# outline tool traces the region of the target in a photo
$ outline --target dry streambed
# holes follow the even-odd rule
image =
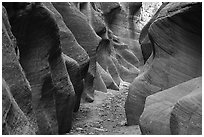
[[[74,117],[73,126],[72,130],[69,134],[73,135],[82,134],[87,135],[91,134],[98,135],[112,135],[116,134],[120,135],[121,134],[141,134],[138,124],[137,126],[126,126],[126,119],[124,107],[126,96],[127,98],[128,91],[128,87],[129,83],[123,82],[120,86],[120,91],[110,90],[106,93],[95,91],[95,99],[93,103],[83,103],[81,104],[79,112],[76,113]]]

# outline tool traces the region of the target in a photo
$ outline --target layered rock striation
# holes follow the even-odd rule
[[[125,106],[128,125],[139,124],[143,134],[201,134],[201,123],[199,122],[201,118],[201,87],[200,83],[202,73],[201,69],[202,55],[201,49],[202,41],[201,39],[202,33],[201,11],[202,7],[200,3],[164,3],[142,30],[139,25],[142,21],[144,7],[146,4],[139,2],[123,2],[119,3],[115,2],[60,2],[41,2],[18,2],[16,3],[3,3],[2,14],[2,59],[3,81],[2,85],[3,89],[3,118],[2,122],[3,128],[3,134],[66,134],[72,129],[72,117],[80,108],[81,99],[89,103],[94,101],[94,91],[108,92],[108,89],[119,90],[120,85],[123,81],[131,83]],[[155,115],[161,116],[158,119]]]
[[[176,128],[172,128],[177,125],[181,126],[180,121],[176,124],[171,123],[172,133],[168,128],[168,133],[165,127],[167,126],[165,125],[163,130],[159,132],[157,128],[154,124],[158,124],[157,119],[162,123],[159,126],[169,120],[170,107],[167,100],[167,104],[155,103],[154,109],[146,109],[146,104],[149,99],[145,99],[150,95],[160,92],[164,90],[175,86],[179,84],[200,76],[202,75],[202,50],[202,38],[201,40],[202,35],[201,31],[202,25],[202,16],[201,12],[202,8],[201,3],[164,3],[158,11],[150,21],[143,29],[140,36],[141,44],[148,42],[152,49],[151,55],[148,57],[146,62],[138,77],[134,79],[134,80],[130,86],[128,95],[125,106],[128,125],[138,124],[141,123],[142,129],[144,129],[144,134],[165,134],[163,133],[189,134],[189,132],[180,130],[175,133]],[[148,114],[145,112],[143,113],[144,109],[152,112],[148,115],[148,120],[144,120],[144,117],[142,118],[140,123],[139,120],[142,113],[146,116]],[[169,98],[180,94],[183,92],[178,90],[178,91],[171,94]],[[144,126],[147,121],[152,123],[151,129],[148,128],[148,126]],[[193,95],[191,97],[198,101],[198,107],[201,100]],[[149,52],[148,49],[142,48],[143,52]],[[154,118],[155,115],[160,115],[162,117]],[[200,131],[195,131],[194,134],[200,133]],[[160,110],[159,107],[160,107],[164,108],[164,110]],[[175,111],[179,107],[175,106]],[[182,114],[182,110],[180,110],[179,114]],[[192,104],[192,101],[189,100],[189,103]],[[178,119],[176,118],[172,116],[172,119]],[[191,111],[189,107],[187,111]],[[189,99],[185,99],[186,102]],[[179,109],[182,109],[183,105]],[[165,92],[167,94],[171,93]],[[177,115],[176,117],[181,117]],[[160,101],[160,98],[157,99]],[[200,112],[197,113],[200,115]],[[199,119],[199,115],[197,118]]]

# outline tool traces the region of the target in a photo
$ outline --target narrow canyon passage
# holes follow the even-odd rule
[[[108,93],[104,93],[99,91],[95,91],[95,95],[94,102],[92,103],[86,103],[82,102],[80,108],[78,112],[74,114],[73,123],[73,127],[69,134],[70,135],[77,135],[81,134],[86,135],[120,135],[124,134],[129,135],[138,135],[142,134],[140,132],[139,125],[130,126],[126,126],[126,119],[124,105],[125,104],[125,100],[128,94],[128,87],[130,83],[124,82],[120,84],[120,89],[119,91],[113,90],[108,89]]]
[[[2,2],[2,135],[9,135],[175,135],[202,134],[202,2],[197,2]]]

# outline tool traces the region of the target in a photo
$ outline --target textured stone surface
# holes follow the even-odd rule
[[[62,44],[62,49],[63,53],[74,59],[78,62],[80,66],[83,66],[87,64],[89,60],[89,57],[87,53],[78,43],[73,34],[70,30],[66,25],[64,22],[63,18],[60,13],[56,10],[52,4],[53,3],[45,2],[43,4],[52,11],[54,16],[55,16],[56,21],[59,28],[60,40],[61,46]]]
[[[4,117],[4,134],[34,134],[37,130],[37,134],[64,134],[70,131],[72,124],[72,111],[76,112],[79,108],[80,104],[81,96],[83,101],[92,102],[100,96],[94,98],[94,90],[107,92],[107,89],[119,90],[119,85],[128,82],[133,83],[127,88],[129,91],[125,106],[128,125],[139,124],[139,118],[145,108],[148,112],[146,116],[161,122],[158,126],[154,126],[154,122],[146,126],[144,123],[140,125],[142,130],[143,134],[157,134],[163,134],[167,133],[176,134],[200,134],[201,124],[199,121],[201,116],[200,101],[200,91],[193,94],[177,96],[174,109],[169,108],[170,103],[153,103],[150,112],[145,98],[160,91],[166,94],[157,98],[169,96],[163,90],[170,88],[196,77],[201,76],[201,26],[201,6],[197,3],[164,3],[158,11],[141,31],[145,23],[155,12],[157,8],[157,3],[125,2],[68,2],[56,3],[45,2],[41,3],[6,3],[6,8],[8,12],[9,22],[5,14],[5,9],[3,9],[3,25],[2,30],[3,50],[3,63],[2,68],[3,72],[3,76],[10,90],[12,96],[7,97],[5,96],[3,105]],[[23,120],[20,121],[28,124],[21,126],[27,130],[13,128],[9,125],[9,132],[5,125],[7,117],[13,119],[13,116]],[[11,107],[12,102],[7,100],[14,97],[15,107],[10,109],[16,113],[7,113]],[[38,116],[33,116],[32,107],[33,107]],[[14,34],[17,40],[17,45],[14,37],[12,33]],[[166,114],[159,117],[153,117],[162,114]],[[10,32],[9,21],[12,25]],[[30,127],[35,130],[30,132]],[[190,114],[193,110],[196,113]],[[174,93],[170,94],[173,98]],[[160,127],[164,130],[159,131]]]
[[[96,34],[98,34],[100,37],[99,33],[102,31],[103,31],[104,28],[106,28],[106,25],[104,20],[103,19],[101,12],[97,11],[97,9],[94,9],[95,5],[95,3],[91,2],[93,3],[87,2],[82,2],[84,3],[80,3],[80,10],[83,14],[87,16],[89,23],[93,28],[95,30]]]
[[[16,46],[16,40],[11,31],[11,27],[9,22],[8,20],[7,13],[4,7],[2,5],[2,80],[3,91],[2,100],[2,113],[3,134],[35,134],[37,130],[37,127],[32,107],[31,96],[31,88],[29,82],[28,82],[21,66],[18,60],[19,58],[18,49]],[[14,120],[12,124],[12,119]],[[25,129],[25,131],[22,130]]]
[[[24,14],[20,16],[18,14],[10,20],[12,28],[12,31],[15,36],[17,40],[20,53],[20,62],[25,72],[27,78],[30,83],[32,91],[32,104],[37,116],[37,121],[39,129],[38,134],[59,134],[68,132],[71,128],[72,120],[72,112],[74,105],[74,89],[66,69],[65,63],[61,55],[61,47],[60,43],[59,30],[53,16],[49,10],[39,3],[40,4],[31,4],[30,8]],[[55,88],[55,92],[50,92],[51,96],[46,97],[42,97],[42,89],[44,80],[49,73],[51,74],[53,84]],[[12,15],[10,11],[10,15]]]
[[[201,135],[202,133],[202,87],[200,83],[200,86],[196,88],[196,89],[186,96],[185,96],[178,101],[175,105],[171,113],[170,122],[171,133],[173,134],[186,135]]]
[[[141,74],[133,81],[129,88],[129,93],[126,102],[126,113],[127,117],[128,125],[138,124],[140,115],[142,114],[146,97],[157,92],[174,86],[178,84],[189,80],[196,77],[201,76],[201,70],[202,54],[201,49],[202,45],[201,34],[201,3],[169,3],[162,9],[160,11],[150,26],[148,30],[148,34],[152,45],[153,45],[153,52],[147,61],[143,69]]]
[[[32,109],[31,106],[31,90],[30,85],[26,78],[22,68],[18,60],[19,58],[18,49],[16,44],[16,40],[11,31],[11,27],[9,22],[8,20],[7,13],[4,7],[2,9],[2,18],[3,16],[2,23],[2,76],[5,80],[7,83],[10,89],[10,91],[16,100],[16,101],[19,105],[19,106],[23,111],[23,112],[27,114]],[[20,99],[25,98],[24,102]]]
[[[119,87],[118,86],[113,79],[111,75],[102,68],[98,63],[97,61],[97,65],[98,73],[99,71],[101,78],[102,76],[103,81],[105,84],[107,88],[115,90],[119,90]]]
[[[141,62],[142,63],[143,60],[142,57],[140,46],[137,40],[139,36],[139,30],[137,30],[137,27],[134,22],[138,19],[135,14],[134,18],[132,15],[129,15],[133,13],[129,13],[129,6],[134,5],[133,3],[129,3],[129,4],[122,2],[120,4],[118,3],[113,4],[109,3],[101,3],[102,8],[103,7],[108,6],[110,9],[110,11],[106,13],[105,14],[104,16],[107,23],[107,25],[109,28],[120,40],[121,41],[128,45],[128,49],[127,50],[136,56],[134,56],[135,59],[133,60],[137,60],[137,63],[132,65],[139,66]],[[136,5],[140,3],[135,3]],[[106,11],[105,9],[104,13]],[[125,9],[124,7],[125,4]],[[136,10],[135,13],[136,15]],[[114,5],[116,6],[113,6]],[[102,10],[103,12],[103,9]]]
[[[194,97],[201,93],[202,82],[202,78],[200,77],[199,77],[180,84],[176,86],[160,92],[147,97],[145,104],[144,112],[142,114],[140,118],[140,128],[142,132],[142,134],[162,134],[160,135],[169,134],[200,134],[201,132],[201,101],[198,97]],[[190,128],[190,124],[189,120],[193,115],[196,119],[192,119],[192,124],[194,121],[197,125],[197,127],[194,123],[194,128]],[[185,123],[186,125],[182,125],[181,125],[181,123]],[[195,112],[196,113],[191,113],[191,112]],[[195,111],[193,110],[197,110],[197,112]],[[180,129],[178,128],[180,125]]]
[[[73,3],[52,3],[53,5],[62,16],[66,25],[71,31],[74,35],[79,44],[85,49],[88,54],[90,58],[90,61],[88,73],[89,73],[85,79],[85,86],[84,93],[88,95],[86,96],[92,100],[93,100],[94,92],[93,83],[94,85],[94,79],[96,71],[96,64],[95,60],[96,48],[98,45],[100,38],[101,37],[98,37],[94,30],[90,25],[88,21],[86,16],[82,13],[77,8]]]
[[[13,135],[30,135],[35,134],[35,130],[37,129],[32,128],[30,124],[31,124],[24,113],[19,107],[12,95],[8,86],[5,80],[3,78],[2,81],[2,107],[3,105],[2,112],[2,134]]]
[[[91,57],[95,55],[96,46],[97,48],[100,39],[96,34],[92,27],[90,25],[86,16],[82,13],[75,7],[73,3],[52,3],[53,5],[61,15],[66,25],[71,31],[74,35],[77,41],[87,52],[90,58]]]

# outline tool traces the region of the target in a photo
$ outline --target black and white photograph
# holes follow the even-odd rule
[[[1,2],[2,8],[2,110],[2,135],[202,135],[202,2],[189,2],[125,1],[102,1],[68,1],[60,2],[56,1],[34,2],[29,1],[19,2],[6,1]]]

